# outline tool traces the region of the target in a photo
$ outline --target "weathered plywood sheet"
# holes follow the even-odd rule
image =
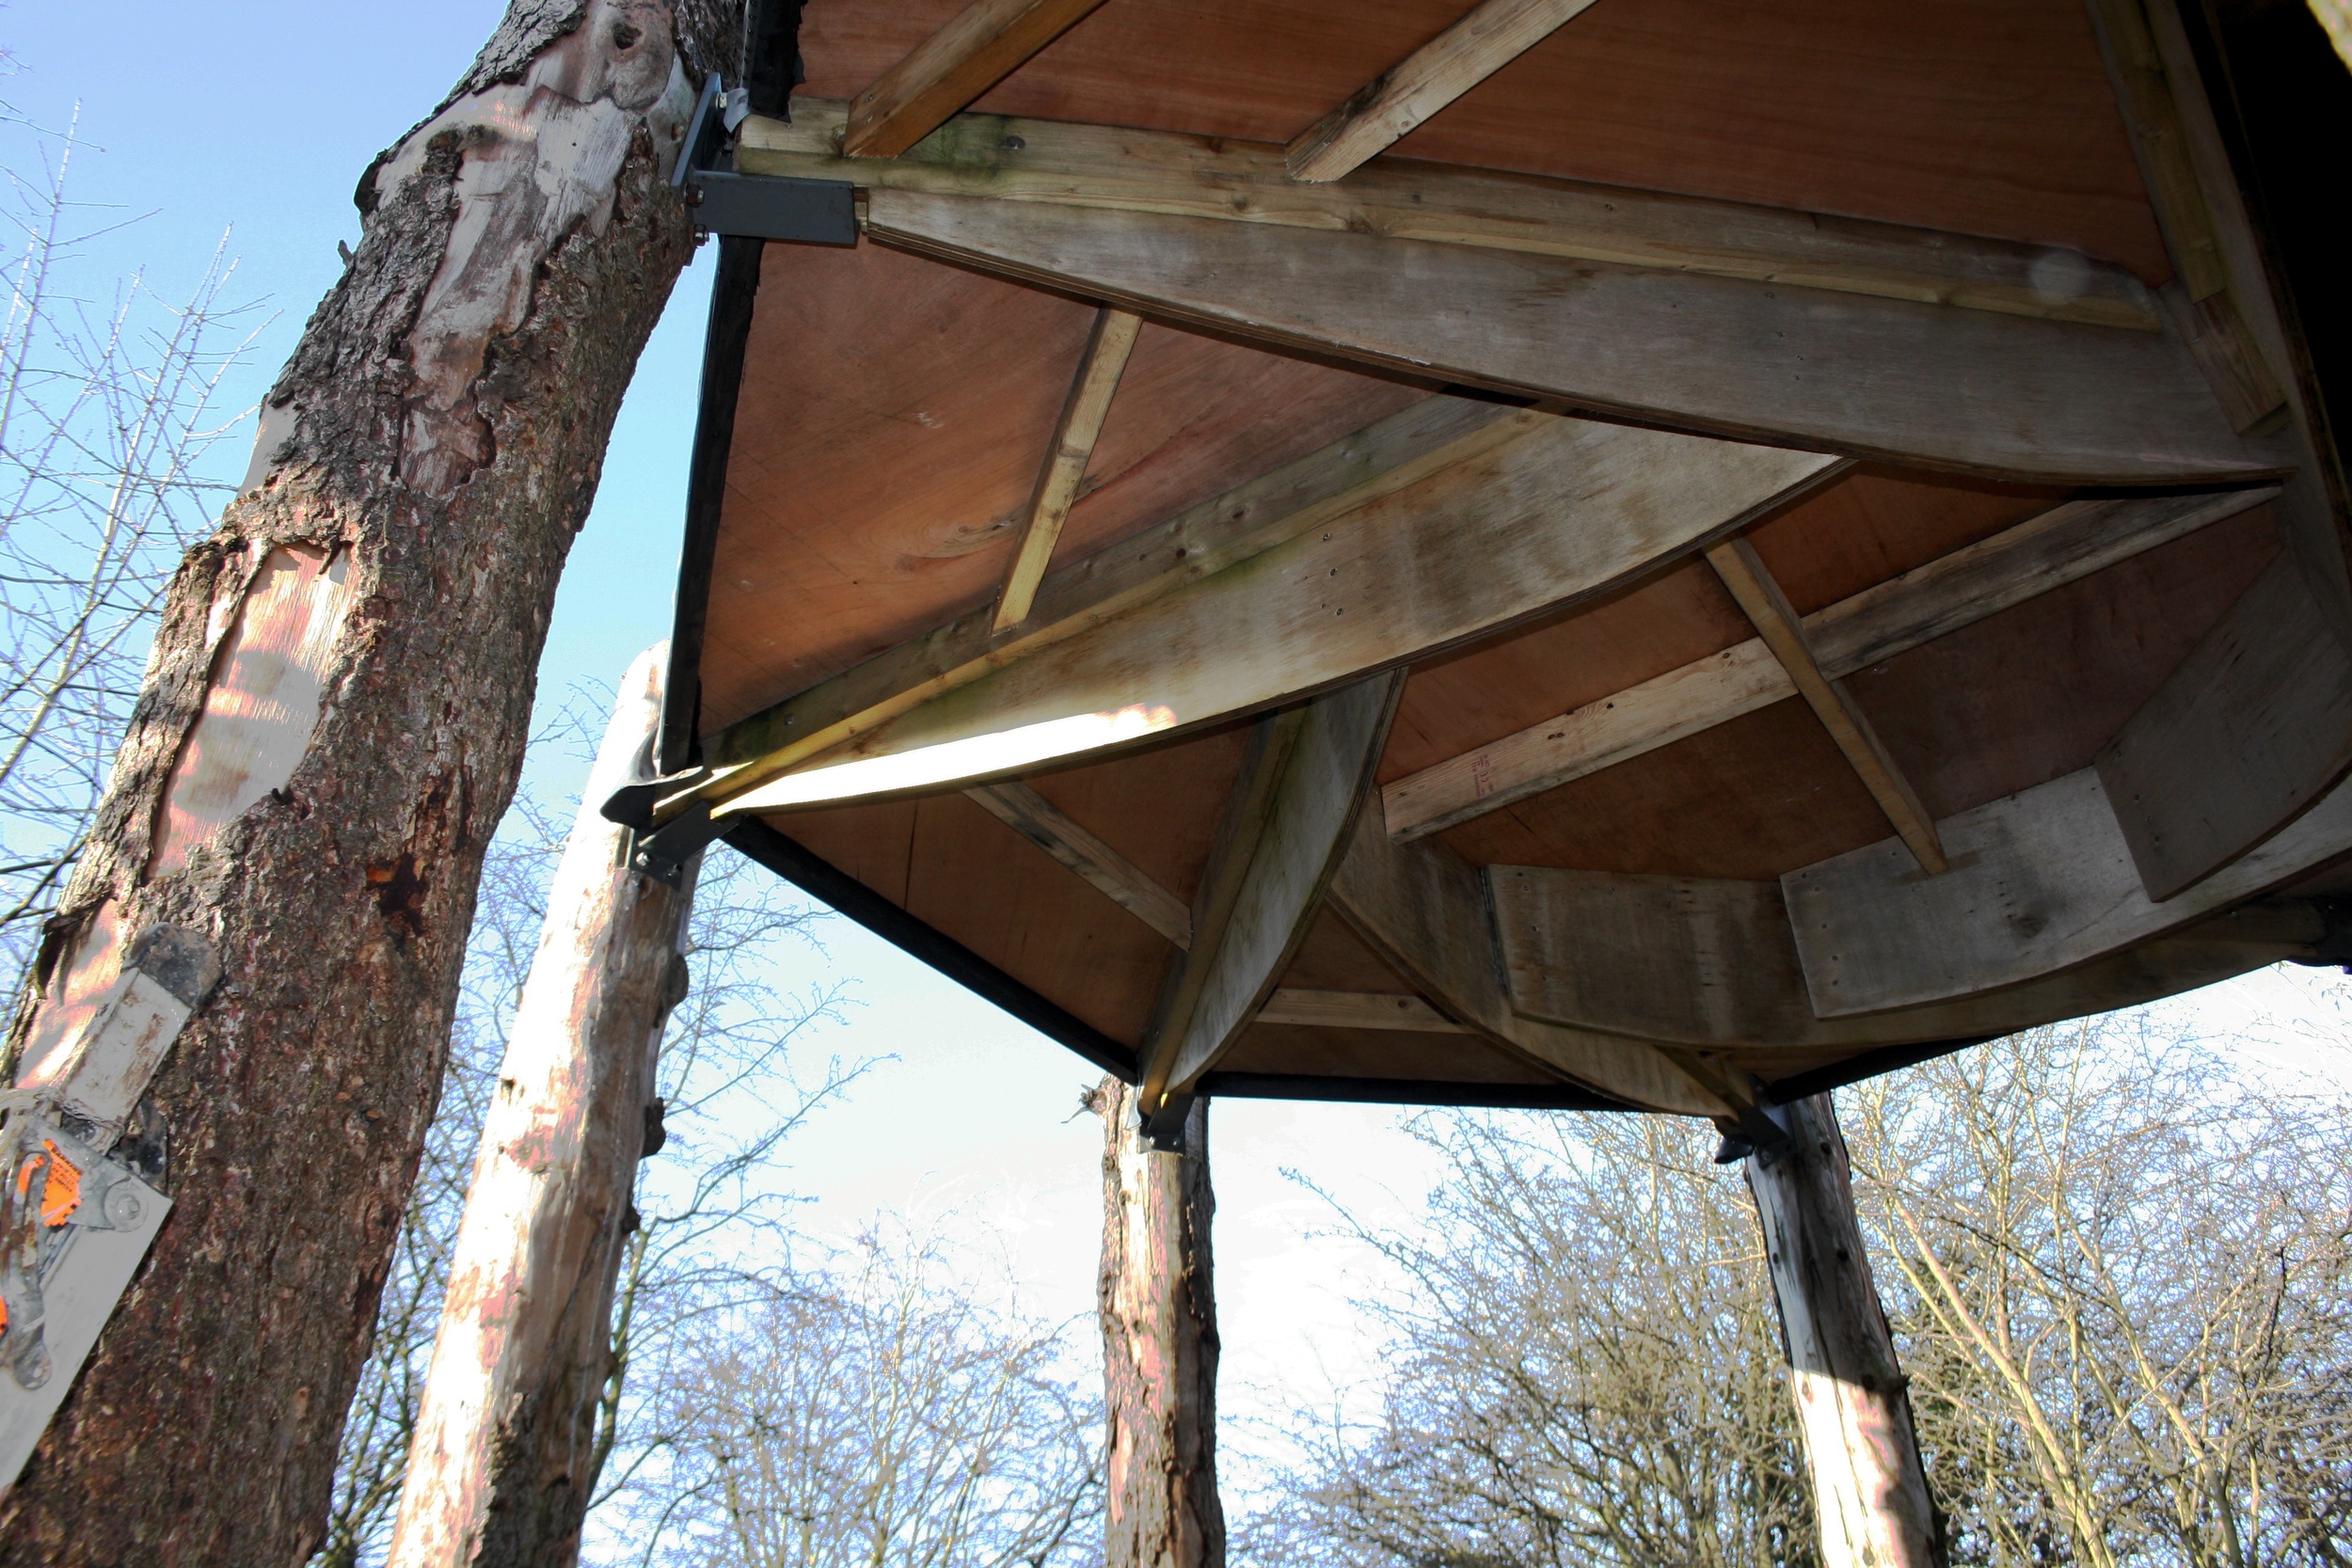
[[[2081,249],[2133,264],[2154,281],[2169,272],[2084,12],[2044,0],[1929,0],[1895,7],[1866,0],[1648,0],[1639,6],[1598,6],[1470,91],[1393,149],[1399,154],[1896,221]],[[1284,143],[1461,17],[1465,0],[1120,0],[1085,21],[976,104],[985,110]],[[850,98],[960,8],[964,0],[905,0],[889,5],[838,1],[811,8],[802,35],[812,96]]]

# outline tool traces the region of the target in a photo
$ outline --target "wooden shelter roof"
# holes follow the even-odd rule
[[[848,248],[726,241],[665,734],[665,822],[707,805],[736,844],[1152,1091],[1638,1105],[1711,1115],[1936,1049],[2332,950],[2334,864],[2352,846],[2352,674],[2340,501],[2319,371],[2249,166],[2196,62],[2228,46],[2158,2],[1598,0],[1486,73],[1382,152],[1336,179],[1293,179],[1315,126],[1459,42],[1466,0],[982,0],[999,23],[1053,10],[1081,18],[993,80],[968,60],[946,113],[888,115],[958,36],[959,0],[809,0],[792,113],[741,125],[737,171],[855,183],[864,242]],[[1060,444],[1081,475],[1062,527],[1016,567]],[[844,137],[925,133],[897,157],[844,156]]]

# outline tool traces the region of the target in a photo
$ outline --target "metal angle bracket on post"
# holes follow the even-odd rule
[[[672,185],[685,193],[697,227],[708,233],[826,245],[853,246],[859,242],[853,186],[850,182],[738,173],[718,166],[730,158],[727,136],[747,112],[742,89],[726,92],[715,71],[706,81],[672,176]]]
[[[673,888],[680,886],[687,864],[733,824],[713,822],[709,801],[696,800],[670,821],[656,827],[655,809],[657,802],[707,775],[700,766],[669,775],[657,774],[649,743],[636,757],[629,781],[612,793],[597,809],[605,819],[631,830],[630,863],[635,870]]]
[[[170,1210],[170,1198],[147,1178],[161,1179],[160,1137],[140,1123],[147,1086],[180,1032],[220,977],[212,945],[196,932],[152,925],[129,943],[120,974],[74,1037],[40,1055],[0,1101],[7,1119],[0,1127],[0,1489],[13,1483],[66,1395]]]

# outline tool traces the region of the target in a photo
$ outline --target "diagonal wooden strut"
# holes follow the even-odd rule
[[[1285,159],[1290,175],[1301,181],[1327,182],[1342,179],[1588,8],[1594,0],[1486,0],[1454,25],[1361,89],[1287,145]]]
[[[999,596],[991,630],[1000,635],[1027,620],[1139,331],[1139,316],[1106,306],[1098,311],[1034,489]]]
[[[1825,675],[1819,663],[1797,613],[1746,536],[1737,536],[1708,547],[1706,557],[1773,654],[1922,867],[1932,876],[1948,868],[1932,818],[1844,683]]]
[[[852,157],[893,158],[906,150],[1093,11],[1103,0],[976,0],[858,95],[850,109],[841,150]]]
[[[967,797],[1183,950],[1192,945],[1192,913],[1184,902],[1038,792],[1016,780],[965,790]]]

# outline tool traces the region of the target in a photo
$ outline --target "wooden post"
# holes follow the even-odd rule
[[[1907,1392],[1854,1212],[1850,1165],[1831,1099],[1823,1093],[1772,1111],[1790,1137],[1779,1150],[1758,1149],[1748,1161],[1747,1179],[1759,1216],[1814,1491],[1824,1568],[1944,1568],[1942,1524],[1925,1482]]]
[[[1209,1177],[1206,1100],[1195,1100],[1184,1118],[1182,1152],[1153,1149],[1144,1140],[1133,1086],[1107,1077],[1089,1101],[1105,1124],[1104,1176],[1104,1224],[1098,1299],[1104,1338],[1107,1425],[1105,1568],[1223,1568],[1226,1532],[1215,1475],[1216,1418],[1215,1386],[1219,1346],[1212,1289],[1211,1226],[1214,1204]]]
[[[401,1568],[447,1568],[494,1562],[560,1568],[577,1561],[581,1524],[595,1479],[592,1456],[599,1393],[610,1370],[610,1316],[617,1274],[634,1214],[629,1201],[643,1148],[661,1027],[685,989],[680,937],[691,898],[692,874],[675,891],[628,868],[629,832],[599,816],[598,806],[648,753],[660,712],[666,644],[639,657],[625,681],[550,891],[548,914],[486,1117],[388,1560]]]

